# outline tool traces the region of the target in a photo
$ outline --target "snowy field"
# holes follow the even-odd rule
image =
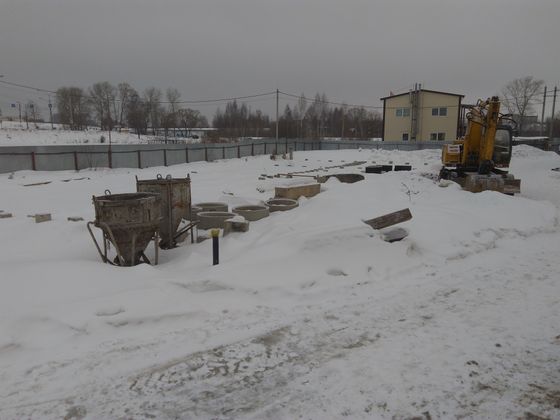
[[[14,218],[0,219],[0,418],[91,418],[192,418],[313,419],[560,418],[560,233],[559,227],[560,185],[560,156],[525,146],[515,147],[511,170],[521,181],[522,194],[513,197],[493,192],[470,194],[454,184],[444,188],[424,174],[436,174],[439,168],[439,150],[410,152],[365,150],[296,152],[293,160],[270,160],[267,156],[139,170],[104,170],[72,172],[22,172],[0,175],[0,210],[13,213]],[[273,196],[275,186],[300,181],[279,178],[258,180],[259,176],[357,161],[411,163],[415,170],[381,175],[365,174],[366,180],[348,185],[331,178],[316,197],[300,200],[299,208],[252,223],[248,233],[235,233],[221,239],[221,264],[213,267],[210,240],[160,252],[160,265],[121,268],[102,264],[83,222],[67,222],[69,215],[93,220],[92,195],[135,191],[134,175],[147,180],[158,173],[192,177],[193,202],[225,201],[233,205],[259,202]],[[388,243],[361,220],[409,207],[414,218],[402,225],[410,234],[402,242]],[[37,224],[26,215],[50,211],[54,221]],[[361,171],[362,165],[336,172]],[[47,181],[51,183],[27,187],[22,185]]]
[[[26,129],[26,122],[21,123],[9,121],[2,121],[0,125],[0,146],[27,146],[49,145],[88,144],[100,144],[103,135],[105,144],[109,142],[108,131],[101,131],[96,127],[81,131],[64,130],[59,124],[54,124],[55,130],[51,129],[51,125],[47,123],[29,123],[29,130]],[[111,134],[111,142],[116,144],[145,143],[154,138],[153,136],[142,135],[140,140],[136,134],[112,131]]]

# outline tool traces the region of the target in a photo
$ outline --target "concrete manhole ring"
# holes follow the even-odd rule
[[[199,212],[198,217],[199,221],[198,228],[205,230],[215,228],[225,228],[225,221],[234,217],[238,214],[228,212],[216,211],[206,211],[204,212]]]
[[[265,204],[269,209],[270,212],[279,211],[285,211],[293,209],[299,205],[298,201],[292,199],[278,198],[268,199]]]
[[[227,203],[219,202],[204,202],[200,203],[196,203],[193,207],[197,207],[203,209],[200,211],[205,212],[217,211],[222,212],[227,212],[229,211],[229,207]]]
[[[246,220],[251,221],[256,221],[269,216],[269,207],[262,205],[241,205],[243,206],[238,206],[232,209],[233,212],[243,216]]]

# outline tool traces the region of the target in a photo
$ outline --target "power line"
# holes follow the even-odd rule
[[[250,95],[210,99],[188,100],[183,100],[174,102],[166,101],[155,101],[155,103],[162,104],[178,103],[179,104],[195,104],[214,103],[227,102],[235,100],[239,100],[256,98],[274,95],[277,93],[275,91],[266,92]],[[55,91],[28,85],[0,80],[0,83],[10,86],[31,90],[38,92],[48,93],[56,95],[57,92]],[[94,99],[91,95],[83,95],[84,98]],[[114,100],[119,103],[121,100],[115,97]]]

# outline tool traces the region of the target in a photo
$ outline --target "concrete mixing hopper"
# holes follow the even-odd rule
[[[136,180],[137,192],[143,192],[156,193],[160,195],[161,199],[161,214],[160,231],[161,241],[160,246],[163,248],[171,248],[176,246],[177,237],[190,229],[192,234],[192,224],[183,229],[178,233],[177,231],[182,219],[189,219],[191,208],[191,183],[189,174],[186,178],[173,178],[168,174],[164,179],[159,173],[155,179],[145,180]]]
[[[155,264],[157,264],[158,256],[158,246],[161,200],[159,194],[145,193],[111,194],[107,190],[104,196],[93,196],[93,202],[95,209],[95,221],[87,224],[89,231],[103,261],[122,266],[130,266],[138,264],[142,261],[150,263],[144,252],[150,241],[154,238],[155,244]],[[103,252],[91,229],[92,224],[103,231]],[[108,256],[108,251],[111,243],[114,246],[117,256],[113,263]]]

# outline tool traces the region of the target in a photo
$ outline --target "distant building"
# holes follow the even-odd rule
[[[423,89],[419,86],[414,90],[404,93],[380,98],[383,102],[383,141],[438,141],[453,140],[457,138],[460,124],[460,117],[461,101],[465,95]]]

